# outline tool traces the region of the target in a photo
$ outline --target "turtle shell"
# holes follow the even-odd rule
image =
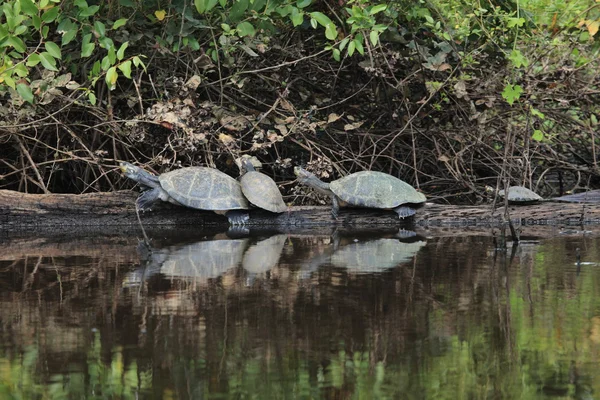
[[[422,203],[426,201],[426,197],[406,182],[385,173],[373,171],[362,171],[347,176],[330,183],[330,188],[336,196],[348,204],[363,207],[389,209],[408,203]]]
[[[163,189],[175,200],[185,206],[197,209],[210,210],[222,210],[249,209],[249,204],[242,192],[239,182],[228,175],[215,169],[206,167],[188,167],[161,174],[158,178]]]
[[[508,188],[508,201],[518,203],[525,203],[534,202],[542,200],[541,196],[529,189],[521,186],[512,186]],[[498,193],[499,196],[504,197],[505,195],[505,191],[501,189]]]
[[[245,196],[250,202],[258,207],[274,213],[281,213],[287,210],[287,207],[283,200],[282,196],[275,182],[268,176],[257,171],[247,171],[240,179],[242,191]]]

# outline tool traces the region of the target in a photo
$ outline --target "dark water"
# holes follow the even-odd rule
[[[354,399],[600,398],[600,296],[600,239],[581,235],[525,242],[513,252],[496,252],[492,237],[447,235],[398,239],[395,234],[312,232],[272,235],[266,233],[229,239],[227,235],[208,232],[152,233],[154,250],[140,253],[135,232],[106,235],[63,234],[55,237],[5,238],[0,244],[0,399],[106,398]],[[580,249],[582,265],[576,265],[576,248]]]

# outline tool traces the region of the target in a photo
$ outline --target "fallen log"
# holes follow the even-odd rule
[[[28,194],[0,189],[0,230],[35,230],[42,227],[123,226],[138,224],[135,208],[135,200],[138,194],[132,191],[75,195],[71,194]],[[343,209],[337,220],[332,219],[329,206],[305,207],[290,207],[289,211],[281,214],[274,214],[258,209],[250,210],[250,221],[247,226],[305,227],[318,226],[360,227],[379,225],[405,227],[413,224],[420,227],[502,226],[504,211],[502,207],[492,210],[490,205],[470,206],[428,204],[418,209],[416,217],[400,221],[394,211],[352,208]],[[545,202],[531,205],[509,207],[510,218],[518,225],[562,225],[575,226],[600,224],[600,208],[598,204]],[[226,218],[213,212],[197,210],[160,203],[151,211],[140,213],[141,220],[145,226],[162,225],[192,225],[198,227],[226,227],[228,223]]]

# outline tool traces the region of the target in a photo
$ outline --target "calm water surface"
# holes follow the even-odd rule
[[[512,253],[495,252],[493,238],[484,236],[404,237],[391,233],[314,232],[282,234],[227,235],[223,233],[151,232],[153,250],[138,248],[137,232],[105,234],[72,234],[24,238],[6,237],[0,240],[0,398],[29,399],[45,398],[270,399],[579,398],[600,398],[600,296],[600,239],[582,235],[524,242]],[[576,265],[576,248],[580,248],[581,266]]]

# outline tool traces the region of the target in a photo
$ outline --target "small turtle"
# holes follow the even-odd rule
[[[526,204],[538,202],[544,200],[541,196],[529,189],[522,186],[512,186],[508,188],[508,196],[507,198],[510,203],[521,204]],[[505,191],[501,189],[498,193],[499,196],[503,198],[505,197]]]
[[[138,209],[143,210],[150,209],[153,203],[160,200],[197,209],[212,210],[220,214],[226,214],[231,225],[243,225],[248,219],[248,213],[230,210],[248,210],[249,204],[242,192],[239,182],[226,174],[215,169],[206,167],[188,167],[172,171],[156,176],[138,167],[126,162],[120,162],[120,168],[125,176],[137,182],[146,189],[138,198],[136,202]]]
[[[277,186],[273,179],[263,173],[256,171],[250,159],[242,159],[242,166],[246,171],[240,179],[241,188],[244,195],[251,203],[258,207],[274,213],[281,213],[286,211],[287,207]]]
[[[543,198],[531,190],[521,186],[512,186],[508,188],[508,203],[525,205],[540,202],[552,202],[575,203],[600,203],[600,191],[594,190],[575,194],[563,195],[563,196],[546,199]],[[497,194],[504,199],[505,194],[505,190],[501,190]],[[490,187],[486,187],[486,191],[493,193],[494,189]]]
[[[299,182],[309,186],[321,193],[330,196],[332,200],[332,216],[337,219],[340,205],[349,205],[372,208],[387,209],[392,209],[398,214],[399,218],[409,217],[415,214],[415,210],[406,204],[418,204],[426,202],[426,197],[406,182],[385,173],[372,171],[364,171],[355,173],[329,183],[322,182],[313,174],[298,166],[293,169]]]

